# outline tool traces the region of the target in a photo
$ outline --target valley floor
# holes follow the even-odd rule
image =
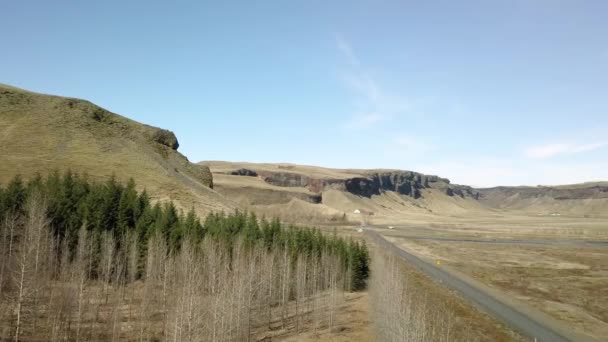
[[[344,299],[337,312],[335,326],[330,329],[329,327],[315,328],[310,320],[305,321],[298,333],[292,321],[285,329],[281,329],[278,322],[275,323],[276,327],[271,326],[271,329],[265,330],[257,335],[258,340],[264,340],[264,338],[274,341],[324,341],[347,342],[366,342],[375,340],[371,326],[369,311],[369,297],[368,292],[346,293]]]
[[[581,333],[602,340],[608,333],[608,220],[570,217],[509,216],[505,214],[499,217],[455,218],[436,218],[431,222],[377,224],[372,228],[400,247],[426,260],[440,263],[443,267],[450,268],[474,279],[498,291],[528,304]]]

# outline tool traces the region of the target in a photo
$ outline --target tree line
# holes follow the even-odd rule
[[[285,226],[276,217],[270,221],[264,218],[258,219],[255,214],[237,210],[229,215],[222,212],[209,214],[202,223],[192,208],[186,215],[171,202],[152,204],[149,196],[145,190],[137,192],[135,180],[130,179],[125,186],[112,177],[100,183],[90,181],[87,176],[67,171],[62,175],[58,172],[52,173],[45,178],[39,175],[25,183],[18,174],[4,188],[0,184],[0,223],[10,216],[17,217],[23,215],[26,202],[29,194],[37,192],[45,199],[49,223],[54,236],[62,240],[67,239],[71,254],[75,251],[79,228],[84,226],[98,241],[103,232],[110,232],[119,240],[127,234],[135,234],[141,251],[145,251],[150,237],[154,232],[160,232],[165,239],[171,251],[179,249],[186,235],[200,242],[207,234],[214,239],[222,241],[229,248],[237,238],[243,237],[248,244],[262,240],[267,249],[280,248],[288,248],[293,259],[302,254],[319,256],[322,250],[327,250],[341,258],[345,268],[351,268],[352,276],[348,290],[359,290],[364,288],[369,272],[369,254],[365,245],[355,241],[348,241],[335,235],[328,237],[316,229],[291,225]]]
[[[0,337],[15,339],[43,337],[48,340],[148,340],[152,339],[195,340],[248,340],[259,335],[264,328],[301,330],[305,326],[322,329],[335,325],[335,313],[340,301],[339,293],[364,288],[369,272],[369,256],[365,244],[326,235],[315,229],[284,225],[277,219],[267,220],[246,212],[211,213],[202,222],[192,209],[186,214],[170,202],[153,204],[145,191],[138,192],[132,179],[125,186],[113,178],[100,183],[69,171],[63,174],[53,173],[44,178],[39,176],[25,182],[18,176],[0,189],[0,304],[5,309],[0,316]]]

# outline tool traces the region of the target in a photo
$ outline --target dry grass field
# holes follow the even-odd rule
[[[281,328],[279,321],[269,327],[265,326],[258,328],[254,338],[259,341],[318,341],[351,342],[365,342],[374,340],[374,336],[370,320],[369,297],[368,292],[360,292],[356,293],[345,293],[336,312],[335,322],[332,328],[325,326],[316,326],[310,317],[305,319],[298,332],[292,319],[285,328]],[[294,315],[293,311],[290,316]]]
[[[464,220],[455,222],[397,226],[393,229],[377,228],[391,241],[411,252],[428,260],[440,260],[441,264],[472,277],[482,283],[531,305],[581,333],[589,335],[601,340],[608,335],[608,227],[606,220],[559,217],[528,217],[506,215],[495,219],[481,218]]]
[[[331,229],[331,225],[338,225],[339,233],[356,238],[363,235],[356,230],[359,225],[370,226],[398,245],[428,260],[440,260],[445,267],[469,276],[499,292],[522,301],[554,318],[564,326],[600,340],[608,335],[608,212],[608,199],[605,195],[605,183],[590,183],[564,186],[481,189],[484,198],[477,200],[468,197],[448,196],[441,189],[421,189],[422,198],[416,199],[388,191],[368,198],[333,189],[323,190],[321,204],[308,203],[303,196],[311,195],[310,190],[299,187],[282,187],[266,183],[262,178],[227,175],[232,169],[245,168],[263,172],[296,173],[302,175],[321,178],[346,178],[361,174],[362,170],[339,170],[297,165],[208,162],[216,177],[219,191],[230,198],[239,198],[241,203],[251,209],[269,215],[278,215],[286,220],[300,222],[317,222]],[[358,209],[373,212],[372,217],[353,213]]]
[[[588,334],[602,340],[608,333],[608,192],[605,182],[553,187],[537,187],[472,189],[482,195],[447,195],[446,188],[451,185],[447,179],[438,178],[437,186],[420,186],[420,198],[383,190],[377,194],[363,197],[330,182],[369,177],[372,172],[392,172],[398,170],[372,170],[336,169],[288,164],[237,163],[214,161],[194,164],[178,152],[169,137],[167,141],[157,139],[158,128],[147,126],[109,112],[83,100],[37,94],[0,84],[0,183],[4,184],[16,174],[29,178],[36,174],[71,169],[97,181],[114,175],[124,182],[132,176],[140,188],[146,188],[155,201],[174,200],[180,209],[195,208],[200,215],[213,211],[230,211],[236,208],[252,210],[261,216],[278,217],[283,221],[319,225],[330,234],[335,228],[339,234],[359,239],[363,235],[356,229],[361,225],[370,226],[401,247],[426,259],[439,260],[447,267],[467,275],[496,290],[523,301],[582,333]],[[344,294],[332,328],[315,325],[313,315],[295,324],[256,326],[253,333],[258,340],[299,341],[370,341],[375,336],[369,316],[371,297],[366,293]],[[475,332],[473,340],[507,341],[518,338],[497,322],[472,308],[471,304],[404,265],[399,271],[417,288],[425,289],[424,296],[432,296],[461,321],[460,329],[468,326]],[[263,177],[275,174],[296,180],[306,177],[312,180],[305,185],[278,186],[282,179],[272,184]],[[261,176],[237,176],[229,173],[243,168],[257,171]]]
[[[525,341],[525,338],[511,330],[501,322],[479,310],[458,293],[446,290],[443,284],[433,280],[412,266],[402,262],[389,252],[376,248],[372,254],[373,270],[370,289],[370,295],[373,319],[377,338],[390,341],[513,341]]]

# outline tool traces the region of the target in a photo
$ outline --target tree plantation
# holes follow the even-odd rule
[[[283,225],[277,220],[258,219],[254,214],[237,211],[231,214],[211,213],[202,223],[192,209],[186,215],[171,203],[152,203],[146,192],[138,192],[133,180],[124,185],[112,178],[102,183],[90,182],[87,177],[68,172],[62,175],[57,173],[23,182],[18,176],[0,189],[0,335],[0,339],[65,341],[122,340],[222,341],[260,339],[269,331],[289,327],[298,331],[305,325],[314,329],[331,329],[343,292],[364,289],[368,275],[368,251],[364,244],[324,235],[317,229]]]

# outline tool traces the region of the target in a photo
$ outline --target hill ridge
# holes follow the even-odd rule
[[[18,173],[27,178],[39,173],[70,169],[77,172],[86,173],[93,178],[103,178],[113,175],[123,180],[133,177],[141,187],[146,188],[155,199],[162,200],[172,199],[181,207],[187,209],[194,207],[202,213],[214,210],[227,210],[235,207],[234,203],[213,190],[213,177],[208,168],[192,163],[183,155],[177,151],[179,144],[174,132],[141,123],[104,109],[87,100],[37,93],[5,85],[0,85],[0,182],[4,183]]]

